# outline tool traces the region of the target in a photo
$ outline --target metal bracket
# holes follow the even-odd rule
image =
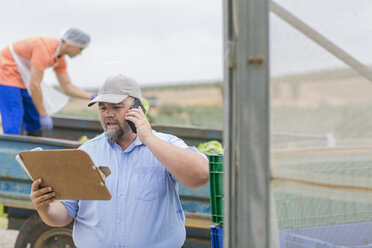
[[[263,56],[261,55],[257,55],[259,56],[249,56],[247,60],[248,65],[253,65],[255,64],[261,66],[264,64],[264,60],[265,61]]]

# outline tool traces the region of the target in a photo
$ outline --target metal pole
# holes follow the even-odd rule
[[[225,58],[224,73],[224,143],[225,147],[224,166],[224,178],[225,182],[224,191],[224,247],[245,248],[270,247],[270,213],[269,189],[270,185],[269,172],[269,64],[268,56],[269,42],[268,36],[269,30],[269,1],[243,0],[224,0],[224,54]]]

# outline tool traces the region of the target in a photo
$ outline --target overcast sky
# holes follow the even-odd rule
[[[82,87],[98,87],[111,74],[121,73],[134,77],[142,85],[159,83],[210,81],[222,80],[223,74],[223,13],[221,0],[104,0],[69,0],[61,1],[39,0],[0,0],[0,46],[3,47],[12,42],[28,36],[39,35],[58,37],[65,27],[72,26],[80,28],[90,34],[92,39],[91,45],[78,58],[68,59],[68,70],[73,83]],[[372,45],[372,1],[368,0],[277,0],[281,5],[304,20],[334,42],[365,63],[371,63]],[[271,34],[271,71],[273,76],[331,68],[345,67],[342,63],[271,13],[270,20]],[[50,69],[46,74],[46,81],[52,84],[56,81]]]
[[[122,73],[136,78],[142,85],[151,83],[201,81],[214,81],[222,79],[222,9],[220,1],[210,0],[162,0],[158,1],[148,0],[91,0],[87,1],[77,0],[52,1],[47,0],[0,0],[0,46],[4,47],[11,42],[32,35],[42,35],[54,37],[59,37],[61,30],[68,26],[78,27],[90,34],[92,39],[91,45],[79,57],[68,60],[68,70],[73,82],[80,86],[98,86],[111,74]],[[48,81],[55,81],[54,76],[47,76]]]

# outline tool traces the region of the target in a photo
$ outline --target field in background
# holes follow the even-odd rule
[[[348,139],[358,137],[364,137],[372,140],[372,133],[371,129],[372,121],[372,84],[358,75],[354,70],[340,70],[316,72],[306,74],[290,75],[271,79],[271,95],[270,99],[271,107],[271,115],[270,119],[272,132],[323,135],[330,133],[339,139]],[[222,82],[208,83],[142,87],[143,96],[149,99],[156,99],[162,104],[150,108],[150,122],[154,124],[172,124],[189,125],[223,129],[223,109]],[[97,106],[87,107],[88,100],[72,98],[69,102],[57,115],[63,115],[83,117],[98,119]]]
[[[222,83],[210,83],[208,84],[174,85],[175,86],[162,86],[142,87],[142,93],[144,98],[151,99],[156,99],[161,105],[151,107],[149,113],[150,122],[154,124],[172,124],[191,125],[212,128],[217,128],[222,129],[223,119],[223,112]],[[93,118],[98,119],[97,110],[97,106],[87,107],[88,100],[84,100],[73,98],[70,101],[57,115],[68,115]]]
[[[322,134],[331,133],[337,139],[372,139],[372,131],[371,127],[372,123],[372,83],[358,75],[354,70],[338,70],[288,76],[272,79],[271,84],[271,127],[274,132],[284,132],[308,134]]]

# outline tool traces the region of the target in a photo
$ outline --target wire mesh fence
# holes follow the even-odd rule
[[[363,0],[350,1],[344,0],[311,1],[307,0],[272,0],[270,17],[271,81],[271,159],[272,247],[304,248],[322,247],[326,248],[343,247],[361,248],[372,247],[372,86],[371,77],[372,53],[370,43],[372,39],[371,18],[369,14],[372,9],[372,2]]]

